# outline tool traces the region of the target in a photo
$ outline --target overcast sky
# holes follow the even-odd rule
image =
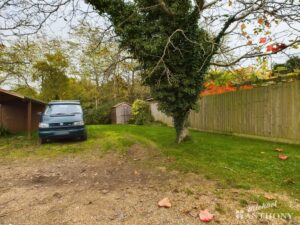
[[[66,39],[65,40],[69,39],[69,32],[72,27],[76,26],[80,20],[84,18],[88,21],[94,26],[105,27],[104,20],[99,16],[95,13],[92,12],[92,8],[83,1],[78,1],[77,9],[78,9],[74,15],[70,16],[72,9],[72,4],[67,7],[63,7],[57,12],[57,16],[52,18],[46,22],[42,28],[39,33],[43,33],[50,38]],[[285,23],[281,23],[278,25],[271,25],[271,31],[276,31],[278,40],[284,43],[288,42],[287,38],[293,37],[293,35],[290,37],[286,37],[286,32],[290,29]],[[295,55],[300,56],[300,50],[291,49],[275,55],[269,58],[271,63],[278,63],[283,62],[287,60],[288,56]],[[241,42],[245,42],[245,40],[233,38],[228,42],[230,46],[235,46]],[[16,40],[16,36],[12,36],[3,38],[2,39],[0,34],[0,41],[4,42]],[[246,66],[253,63],[253,60],[245,60],[239,65]],[[253,29],[255,25],[255,21],[246,27],[250,33]],[[258,43],[259,39],[262,35],[253,35],[254,42]],[[231,9],[226,7],[221,8],[220,12],[225,11]],[[241,53],[245,50],[243,49],[236,53]],[[296,23],[295,27],[296,25],[300,29],[300,25]],[[0,23],[3,22],[0,17]],[[34,38],[33,34],[30,38]],[[88,11],[88,14],[84,13]],[[214,28],[218,30],[218,27]],[[72,16],[72,20],[70,19]]]

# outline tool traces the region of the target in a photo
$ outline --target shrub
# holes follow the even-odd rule
[[[149,123],[152,121],[152,118],[149,104],[146,102],[142,100],[136,99],[138,100],[135,100],[132,106],[132,120],[131,118],[132,123],[139,125],[141,125]]]
[[[85,110],[85,123],[88,124],[109,124],[111,121],[111,108],[113,104],[111,103],[107,103],[100,105],[97,109],[95,108]]]
[[[0,137],[5,137],[9,135],[10,133],[7,129],[2,126],[0,126]]]

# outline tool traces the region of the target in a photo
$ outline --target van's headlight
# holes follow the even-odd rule
[[[39,123],[39,128],[49,128],[49,124],[47,123]]]
[[[84,125],[84,121],[78,121],[73,123],[75,124],[73,125],[78,126],[83,126]]]

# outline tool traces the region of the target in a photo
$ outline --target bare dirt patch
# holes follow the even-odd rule
[[[242,220],[236,219],[236,210],[244,209],[240,206],[240,196],[248,191],[219,188],[217,182],[208,180],[201,176],[193,174],[185,174],[175,171],[168,171],[162,161],[158,159],[157,165],[150,168],[143,165],[151,157],[158,157],[139,146],[135,144],[125,156],[111,153],[102,158],[91,156],[72,156],[49,159],[31,159],[11,161],[1,161],[0,166],[0,225],[11,225],[84,225],[101,224],[156,225],[160,224],[165,225],[187,225],[202,224],[197,216],[201,209],[207,209],[216,216],[210,224],[240,225],[245,224],[287,224],[286,220],[272,220],[249,218]],[[157,202],[167,196],[173,204],[170,209],[158,208]],[[291,219],[288,224],[300,224],[296,217]],[[284,199],[298,207],[297,203],[290,199]]]

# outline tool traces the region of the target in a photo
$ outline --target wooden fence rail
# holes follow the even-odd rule
[[[190,127],[199,130],[212,132],[238,135],[258,138],[289,143],[295,143],[300,144],[300,80],[288,83],[283,83],[265,87],[260,87],[250,90],[246,90],[222,94],[203,97],[199,100],[199,109],[196,111],[191,111],[189,118],[189,123]],[[152,101],[151,106],[151,111],[155,120],[163,122],[172,126],[172,119],[158,110],[158,104]]]

